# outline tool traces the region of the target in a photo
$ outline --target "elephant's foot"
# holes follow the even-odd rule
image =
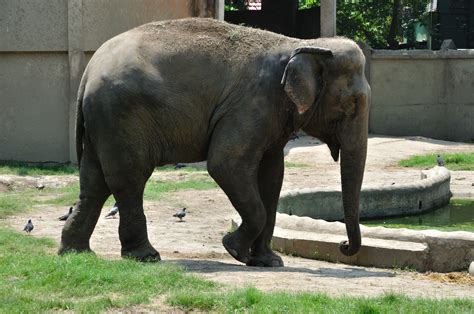
[[[239,231],[235,231],[224,236],[222,242],[224,247],[232,257],[241,262],[246,264],[250,261],[249,252],[249,247],[244,246],[239,239]]]
[[[129,258],[137,260],[141,262],[157,262],[161,260],[160,253],[151,246],[152,245],[148,243],[146,244],[133,249],[126,249],[122,248],[122,252],[121,253],[122,257],[127,258]]]
[[[283,261],[280,256],[279,256],[272,252],[266,252],[268,253],[257,255],[251,255],[249,261],[245,264],[248,266],[271,267],[283,267],[284,265]]]
[[[59,255],[63,255],[69,253],[90,253],[95,254],[90,248],[88,244],[86,245],[80,245],[76,244],[72,245],[73,244],[67,244],[61,243],[58,253]]]

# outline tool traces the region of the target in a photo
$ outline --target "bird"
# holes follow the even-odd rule
[[[174,169],[176,170],[186,167],[186,165],[181,163],[177,163],[174,165]]]
[[[35,187],[37,188],[35,189],[42,190],[45,188],[45,185],[42,184],[37,184]]]
[[[183,208],[183,209],[177,212],[172,216],[175,217],[176,217],[180,219],[181,222],[182,220],[186,215],[186,208]]]
[[[66,221],[71,214],[72,214],[73,209],[72,205],[69,209],[68,213],[59,217],[58,216],[58,220],[62,221]]]
[[[115,218],[115,216],[118,212],[119,210],[117,204],[118,203],[115,203],[112,208],[109,212],[109,213],[106,214],[105,217],[106,218],[110,217]]]
[[[442,156],[438,154],[436,159],[438,166],[444,166],[445,164],[444,160]]]
[[[28,235],[34,228],[34,226],[31,219],[29,219],[23,230],[24,232],[25,230]]]

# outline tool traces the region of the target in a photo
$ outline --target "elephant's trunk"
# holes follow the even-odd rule
[[[357,125],[357,128],[350,130],[356,132],[351,134],[360,134],[356,136],[350,141],[345,143],[341,143],[341,149],[340,153],[341,161],[341,172],[342,194],[344,213],[344,220],[349,241],[342,241],[339,246],[341,253],[347,256],[351,256],[357,253],[361,246],[361,237],[359,223],[359,208],[360,194],[364,171],[367,151],[367,124],[363,122]]]

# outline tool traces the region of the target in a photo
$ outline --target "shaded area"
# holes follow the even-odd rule
[[[320,7],[314,7],[301,10],[298,10],[298,2],[294,0],[291,1],[273,0],[271,1],[263,1],[261,10],[249,10],[225,11],[224,20],[234,24],[243,24],[247,26],[258,28],[293,37],[304,39],[316,38],[320,37]]]
[[[170,263],[183,267],[188,271],[195,273],[208,273],[231,272],[260,273],[274,274],[283,273],[295,273],[311,275],[318,277],[341,278],[354,278],[377,277],[393,277],[395,276],[394,272],[375,270],[373,271],[362,268],[352,267],[346,267],[341,269],[325,268],[317,268],[315,269],[303,267],[292,267],[290,266],[274,268],[268,267],[248,267],[244,265],[240,265],[212,260],[179,259],[175,260],[165,261],[162,263]]]

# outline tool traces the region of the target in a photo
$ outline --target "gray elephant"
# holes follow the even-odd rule
[[[155,167],[178,162],[187,163],[207,160],[208,172],[226,194],[243,220],[237,231],[225,235],[222,241],[227,251],[240,262],[254,266],[283,266],[282,259],[271,250],[270,243],[274,229],[277,205],[284,172],[283,149],[292,133],[300,129],[326,143],[335,162],[341,155],[341,173],[345,222],[349,240],[341,243],[339,251],[348,256],[357,253],[361,245],[359,222],[359,196],[365,165],[368,129],[368,106],[370,89],[364,75],[365,60],[361,51],[353,41],[344,38],[300,40],[260,30],[233,25],[210,19],[185,19],[146,24],[126,32],[104,43],[91,59],[82,78],[78,95],[76,134],[77,157],[80,167],[80,195],[76,207],[63,229],[59,254],[74,251],[90,251],[89,241],[106,198],[113,194],[120,208],[119,236],[122,256],[145,260],[160,260],[160,255],[149,242],[143,206],[144,187]]]

